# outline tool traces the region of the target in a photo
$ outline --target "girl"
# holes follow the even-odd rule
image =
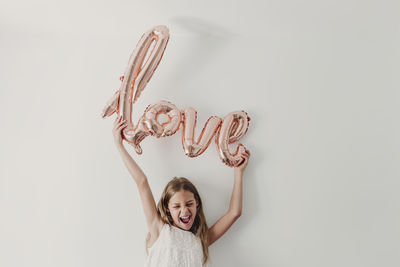
[[[191,267],[202,266],[206,263],[209,257],[208,247],[221,237],[241,215],[242,207],[242,179],[243,173],[247,165],[250,154],[247,150],[243,162],[240,166],[234,168],[234,185],[229,208],[226,214],[221,217],[211,228],[208,228],[203,211],[202,202],[198,192],[193,184],[187,178],[173,178],[167,185],[162,194],[160,201],[156,204],[146,176],[124,147],[121,132],[127,125],[126,121],[119,115],[114,122],[113,134],[115,143],[129,172],[137,184],[149,232],[146,242],[146,249],[147,255],[146,266],[158,266],[174,267],[187,266]]]

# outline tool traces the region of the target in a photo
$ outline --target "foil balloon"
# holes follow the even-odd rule
[[[250,119],[245,111],[236,111],[230,113],[224,117],[221,127],[217,135],[216,140],[217,149],[220,157],[223,162],[229,166],[239,166],[244,160],[243,156],[246,152],[246,148],[241,144],[237,145],[235,152],[231,153],[229,149],[229,144],[236,142],[246,134],[248,127]]]
[[[239,111],[231,112],[222,119],[216,116],[209,117],[196,141],[195,136],[195,131],[197,120],[197,111],[192,108],[187,108],[183,110],[178,109],[175,105],[167,101],[161,101],[147,106],[143,114],[139,119],[135,126],[132,122],[132,106],[138,99],[157,67],[162,57],[169,39],[169,31],[167,27],[163,26],[157,26],[144,33],[130,57],[128,63],[124,76],[120,76],[121,86],[107,103],[102,113],[102,118],[113,115],[114,113],[121,114],[123,120],[126,120],[128,126],[123,129],[122,134],[123,139],[133,146],[138,154],[142,154],[142,149],[139,144],[148,136],[163,137],[171,136],[176,133],[182,123],[182,144],[185,154],[190,157],[196,157],[202,154],[209,146],[214,135],[219,156],[224,163],[231,167],[238,166],[245,160],[246,147],[239,143],[234,152],[230,152],[229,146],[238,141],[245,135],[248,129],[250,119],[245,111]],[[166,116],[166,121],[161,122],[161,115]],[[152,44],[154,45],[150,52],[149,51]]]
[[[125,73],[123,77],[121,87],[114,95],[103,110],[102,117],[109,116],[115,112],[122,113],[122,119],[127,121],[128,125],[123,131],[122,135],[125,140],[133,146],[138,154],[143,153],[139,143],[150,134],[143,122],[143,118],[141,118],[136,126],[132,124],[132,105],[139,97],[141,93],[152,76],[162,57],[169,39],[169,29],[165,26],[161,25],[154,27],[145,33],[143,35],[130,57]],[[145,63],[144,60],[152,43],[155,43]]]
[[[194,133],[196,125],[197,119],[197,111],[192,108],[188,108],[184,110],[182,133],[182,144],[186,155],[190,157],[194,157],[198,156],[204,152],[208,147],[213,137],[217,132],[222,121],[219,117],[215,116],[210,117],[207,121],[197,141],[194,140]]]

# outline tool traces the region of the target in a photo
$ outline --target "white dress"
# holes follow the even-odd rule
[[[148,254],[145,266],[148,267],[202,267],[203,255],[201,240],[192,233],[193,232],[183,230],[174,226],[164,224],[158,238],[151,247],[148,248]]]

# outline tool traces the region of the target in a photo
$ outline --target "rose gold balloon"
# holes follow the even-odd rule
[[[103,111],[102,115],[103,117],[112,115],[115,112],[122,112],[122,119],[127,121],[128,125],[123,131],[122,135],[125,140],[133,146],[138,154],[142,154],[142,150],[139,144],[144,138],[150,134],[143,123],[144,121],[142,117],[136,126],[133,125],[132,120],[132,106],[139,97],[141,93],[152,76],[162,57],[169,39],[169,31],[167,27],[162,25],[154,27],[145,33],[144,33],[130,57],[125,73],[123,77],[121,87],[118,91],[119,99],[116,92],[113,97],[107,104]],[[154,46],[145,63],[144,59],[147,54],[150,47],[154,41]]]
[[[219,117],[213,116],[208,119],[196,143],[194,139],[194,133],[196,125],[197,119],[197,111],[192,108],[188,108],[184,110],[183,122],[182,137],[182,144],[186,155],[190,157],[194,157],[198,156],[204,152],[208,147],[213,137],[218,130],[221,122],[222,121]]]
[[[167,101],[160,101],[160,102],[150,105],[146,108],[144,115],[144,123],[148,129],[151,134],[157,137],[164,137],[172,135],[178,130],[181,122],[181,114],[179,109],[173,104]],[[161,114],[167,115],[168,119],[166,122],[160,123],[158,119]]]
[[[222,161],[226,164],[232,167],[240,165],[243,162],[244,158],[242,154],[246,153],[246,148],[241,144],[238,145],[235,152],[231,153],[228,145],[233,143],[237,141],[246,134],[249,124],[250,119],[245,111],[236,111],[228,114],[224,118],[219,131],[216,138],[216,143],[219,155]]]
[[[143,153],[140,144],[143,139],[150,135],[158,137],[164,137],[174,135],[183,121],[182,140],[183,149],[188,157],[196,157],[203,153],[208,147],[214,135],[216,135],[216,143],[219,155],[222,161],[226,164],[231,167],[240,165],[245,159],[246,148],[240,143],[233,154],[229,150],[229,145],[238,141],[246,134],[249,124],[250,119],[245,111],[230,112],[224,119],[214,116],[210,117],[205,124],[197,140],[193,139],[197,120],[197,112],[192,108],[188,108],[183,111],[179,110],[175,105],[167,101],[160,101],[147,107],[144,113],[140,118],[136,126],[132,122],[132,107],[139,97],[141,93],[152,76],[162,57],[169,39],[169,31],[167,27],[163,26],[157,26],[144,33],[130,57],[124,76],[119,77],[122,82],[120,88],[116,91],[103,110],[102,115],[103,118],[111,115],[117,113],[122,115],[122,119],[126,121],[128,125],[122,132],[122,136],[127,142],[133,146],[138,154]],[[160,122],[160,115],[168,116],[166,122]],[[150,47],[154,42],[154,45],[148,56],[146,61],[144,60],[149,51]]]

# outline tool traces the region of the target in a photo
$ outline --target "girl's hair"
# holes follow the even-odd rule
[[[190,231],[200,239],[202,244],[203,254],[203,264],[205,264],[209,258],[208,243],[208,228],[204,214],[202,202],[199,194],[197,190],[193,184],[186,178],[182,177],[174,177],[166,186],[157,205],[157,212],[163,222],[169,225],[173,225],[173,220],[169,212],[167,211],[170,198],[177,192],[183,190],[191,192],[194,196],[197,203],[198,204],[197,209],[196,217]],[[148,242],[150,238],[150,232],[146,239],[146,253],[148,246]]]

